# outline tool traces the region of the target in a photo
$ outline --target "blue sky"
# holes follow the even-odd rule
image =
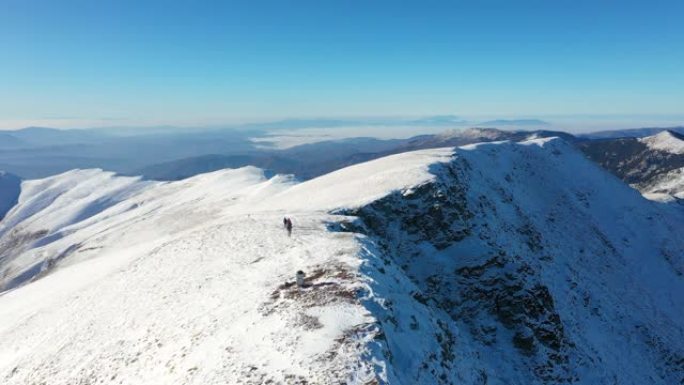
[[[392,1],[144,1],[0,0],[0,129],[40,123],[56,126],[104,126],[157,124],[196,125],[301,117],[417,116],[440,114],[501,117],[590,116],[684,116],[684,1]]]

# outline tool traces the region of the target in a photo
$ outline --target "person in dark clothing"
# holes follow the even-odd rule
[[[288,234],[288,236],[291,236],[292,230],[292,222],[290,218],[285,218],[285,222],[284,222],[286,230],[287,230]]]

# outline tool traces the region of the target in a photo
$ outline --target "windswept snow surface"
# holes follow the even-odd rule
[[[636,184],[634,186],[642,192],[646,198],[657,201],[666,202],[674,202],[682,204],[684,201],[684,167],[679,167],[662,174],[656,176],[645,182]],[[640,141],[652,149],[674,155],[679,157],[684,156],[684,140],[680,135],[667,131],[663,131],[655,135],[640,139]]]
[[[98,170],[78,170],[42,180],[24,182],[19,201],[0,225],[0,285],[0,378],[3,384],[342,384],[554,384],[562,382],[589,384],[670,384],[682,381],[684,285],[684,242],[679,237],[684,219],[681,212],[650,201],[591,163],[562,141],[543,139],[518,144],[506,142],[404,153],[353,166],[300,184],[285,175],[267,179],[261,170],[250,167],[204,174],[178,182],[160,183],[120,177]],[[306,288],[297,288],[293,279],[297,269],[307,272]],[[295,230],[290,238],[282,227],[283,216],[292,217]]]
[[[650,148],[654,150],[664,151],[675,154],[684,154],[684,140],[669,131],[665,130],[655,135],[639,139],[639,141],[645,144]]]
[[[648,184],[640,186],[644,191],[644,196],[649,199],[657,201],[668,202],[673,202],[684,203],[684,168],[679,168],[654,178],[654,180]]]
[[[18,205],[8,214],[0,241],[15,248],[3,254],[1,267],[7,291],[0,298],[0,377],[7,383],[35,383],[67,384],[76,381],[98,383],[262,383],[266,382],[361,383],[386,376],[384,362],[374,360],[367,344],[376,332],[372,316],[355,297],[365,281],[359,278],[360,246],[352,234],[328,232],[326,211],[338,205],[351,206],[372,201],[391,190],[429,181],[428,164],[449,159],[450,149],[401,155],[379,161],[374,169],[361,164],[340,174],[327,176],[327,186],[313,180],[308,191],[304,185],[294,186],[290,177],[277,176],[269,180],[256,168],[220,171],[170,183],[143,182],[96,170],[78,170],[42,180],[25,182]],[[307,270],[312,288],[299,291],[291,285],[296,270]],[[290,239],[281,227],[284,214],[294,216],[295,232]]]

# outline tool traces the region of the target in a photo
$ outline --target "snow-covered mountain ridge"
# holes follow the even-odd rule
[[[681,212],[645,199],[560,140],[539,139],[521,143],[504,142],[407,153],[360,164],[299,184],[281,175],[267,180],[259,169],[226,170],[169,183],[147,182],[89,170],[72,172],[43,180],[25,182],[18,203],[0,224],[2,285],[11,289],[0,296],[0,376],[4,383],[184,383],[435,384],[676,383],[682,381],[684,347],[683,300],[684,242],[676,237],[684,222]],[[297,289],[293,282],[295,270],[306,270],[309,288]],[[296,228],[290,239],[282,228],[282,216],[293,216]]]
[[[640,139],[641,142],[647,145],[650,149],[668,154],[678,160],[678,163],[673,165],[672,169],[668,169],[663,173],[649,180],[636,184],[635,187],[644,193],[644,196],[650,199],[664,201],[670,201],[674,200],[680,203],[684,202],[684,166],[679,166],[684,164],[684,137],[680,134],[668,131],[664,131],[656,135]]]
[[[481,373],[481,382],[472,378],[465,383],[568,383],[605,384],[676,383],[682,380],[682,351],[680,314],[684,248],[676,234],[684,225],[681,215],[660,210],[659,205],[645,204],[639,194],[585,160],[562,141],[471,145],[457,152],[457,158],[442,170],[437,181],[409,194],[395,194],[347,214],[359,217],[364,225],[360,230],[377,240],[389,261],[401,267],[420,288],[414,295],[433,309],[443,310],[453,321],[452,326],[460,332],[454,340],[460,341],[460,360],[445,353],[438,357],[446,373]],[[657,322],[646,321],[651,311],[659,313]]]
[[[604,167],[644,194],[646,198],[658,201],[683,203],[684,197],[684,179],[682,175],[684,171],[684,138],[677,132],[665,130],[657,134],[642,138],[622,138],[586,141],[579,144],[588,157]]]
[[[646,144],[651,149],[663,151],[675,154],[684,154],[684,140],[680,135],[670,131],[665,130],[655,135],[639,139],[639,141]]]

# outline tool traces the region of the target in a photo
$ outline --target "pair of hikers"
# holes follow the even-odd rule
[[[283,224],[285,229],[287,230],[288,236],[291,236],[292,230],[292,222],[290,218],[286,217],[283,220]]]

